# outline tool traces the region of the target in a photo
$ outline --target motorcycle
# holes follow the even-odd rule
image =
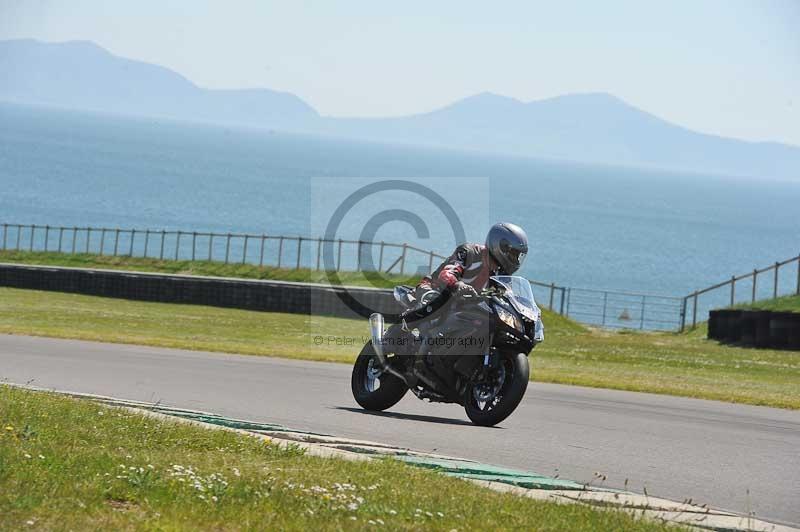
[[[371,339],[364,346],[354,364],[351,379],[351,389],[356,402],[366,410],[382,411],[396,405],[410,389],[420,399],[434,402],[455,403],[463,406],[469,419],[476,425],[492,426],[504,420],[517,408],[526,391],[530,373],[528,356],[535,346],[544,340],[544,326],[529,283],[525,278],[514,276],[494,276],[476,297],[448,297],[448,293],[439,294],[433,299],[423,296],[419,302],[414,295],[414,287],[396,286],[393,297],[405,308],[398,321],[384,330],[384,316],[376,312],[369,317]]]

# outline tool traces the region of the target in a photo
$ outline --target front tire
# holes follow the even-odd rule
[[[383,411],[393,406],[401,400],[409,389],[402,380],[395,376],[387,373],[380,373],[378,369],[378,360],[370,341],[365,345],[354,364],[351,376],[351,389],[355,400],[364,409],[374,411]]]
[[[465,407],[466,413],[470,420],[477,425],[484,426],[494,426],[508,417],[518,406],[525,394],[529,380],[529,364],[528,357],[523,353],[504,355],[501,361],[502,369],[505,374],[504,380],[494,399],[482,403],[477,399],[474,386],[469,387],[465,399]]]

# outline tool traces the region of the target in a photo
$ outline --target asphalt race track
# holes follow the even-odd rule
[[[277,423],[294,428],[347,437],[366,439],[528,470],[582,482],[592,481],[595,471],[607,476],[606,486],[630,489],[680,501],[692,497],[693,502],[743,513],[750,511],[764,520],[800,525],[800,412],[655,395],[536,383],[531,383],[526,398],[516,412],[498,428],[472,427],[460,406],[422,403],[410,394],[387,414],[370,414],[359,409],[350,395],[350,366],[122,345],[0,335],[0,380],[62,390],[106,395],[126,399],[162,402],[169,405],[209,411],[231,417]]]

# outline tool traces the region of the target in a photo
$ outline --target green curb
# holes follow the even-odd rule
[[[458,459],[433,458],[418,456],[401,456],[394,457],[410,465],[434,470],[454,477],[485,481],[499,482],[529,489],[560,490],[585,490],[587,486],[568,480],[564,480],[535,474],[527,472]]]
[[[338,448],[362,454],[370,454],[376,457],[391,458],[401,461],[411,466],[433,470],[449,476],[466,479],[497,482],[529,489],[558,490],[585,490],[587,486],[572,481],[559,479],[522,471],[464,460],[403,453],[401,448],[387,448],[394,453],[387,455],[373,448],[367,448],[357,444],[349,445],[337,445]],[[326,436],[322,434],[296,430],[278,424],[262,423],[228,418],[214,414],[198,412],[189,410],[151,405],[137,404],[141,408],[163,414],[225,427],[249,431],[264,432],[276,432]],[[107,401],[113,405],[116,401]]]

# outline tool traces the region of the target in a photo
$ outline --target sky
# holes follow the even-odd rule
[[[426,2],[324,1],[254,1],[208,2],[201,0],[114,2],[79,0],[0,0],[0,39],[33,38],[45,41],[91,40],[115,54],[169,67],[207,89],[264,87],[296,94],[326,116],[397,116],[429,111],[485,90],[527,101],[571,93],[607,92],[660,117],[693,130],[748,140],[771,140],[800,145],[800,0],[705,1],[506,2],[448,1]]]

